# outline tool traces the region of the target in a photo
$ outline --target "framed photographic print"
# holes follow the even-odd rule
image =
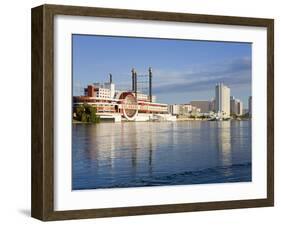
[[[123,216],[209,210],[273,206],[274,200],[274,21],[270,19],[218,16],[116,9],[50,5],[43,5],[32,9],[32,216],[45,221],[54,220]]]

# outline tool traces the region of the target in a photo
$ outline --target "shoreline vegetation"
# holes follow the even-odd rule
[[[74,106],[73,113],[73,123],[92,123],[90,124],[98,123],[100,122],[100,118],[97,114],[96,115],[97,111],[96,107],[94,107],[88,104],[82,104],[84,105],[79,105],[75,107]]]

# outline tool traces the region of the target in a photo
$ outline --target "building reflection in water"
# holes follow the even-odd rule
[[[232,164],[231,145],[231,128],[230,121],[223,121],[218,124],[219,133],[218,134],[218,143],[219,149],[221,156],[221,160],[222,166],[228,166]]]
[[[218,148],[220,156],[220,164],[222,167],[226,167],[226,169],[223,173],[228,176],[232,174],[232,171],[230,167],[227,167],[232,165],[232,157],[231,138],[231,122],[229,121],[222,121],[217,124],[218,128]]]
[[[133,186],[139,186],[151,183],[156,184],[166,184],[171,182],[180,184],[191,183],[186,181],[191,180],[193,172],[200,172],[205,169],[217,169],[217,167],[223,167],[223,171],[219,173],[226,177],[231,176],[233,172],[231,166],[238,163],[251,162],[251,136],[248,122],[235,122],[223,121],[221,122],[153,122],[101,123],[93,125],[73,125],[73,176],[76,187],[81,188],[88,187],[92,188],[122,186],[120,187]],[[197,175],[193,181],[204,180],[209,181],[209,175],[205,174],[204,177]]]

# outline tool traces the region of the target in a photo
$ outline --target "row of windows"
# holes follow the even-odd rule
[[[142,110],[157,111],[166,111],[169,109],[167,107],[157,106],[141,106],[140,109]]]

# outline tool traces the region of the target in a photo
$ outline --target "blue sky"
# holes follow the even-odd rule
[[[208,100],[215,96],[215,83],[222,82],[231,88],[231,95],[243,101],[246,108],[248,98],[251,94],[251,60],[252,62],[251,44],[247,43],[218,42],[204,41],[182,40],[157,39],[149,38],[136,38],[84,35],[73,35],[73,95],[82,95],[83,89],[86,85],[95,82],[103,82],[108,81],[108,74],[111,73],[117,89],[131,89],[131,70],[133,66],[137,70],[138,74],[147,74],[150,66],[153,70],[153,93],[157,98],[157,102],[172,103],[187,103],[193,100]]]

